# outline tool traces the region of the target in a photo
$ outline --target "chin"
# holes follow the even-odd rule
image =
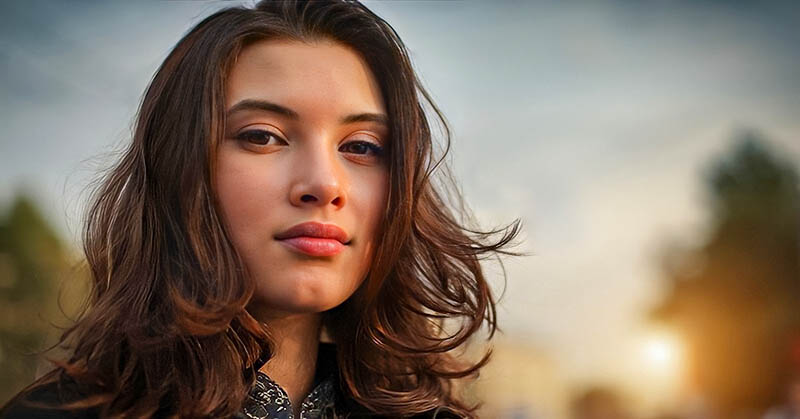
[[[287,287],[283,287],[278,290],[257,289],[253,303],[260,305],[265,309],[299,314],[302,313],[318,313],[326,311],[335,307],[342,303],[347,299],[348,295],[344,294],[339,290],[330,289],[330,283],[324,284],[317,284],[320,286],[308,286],[311,284],[306,284],[306,286],[299,286],[295,283]]]

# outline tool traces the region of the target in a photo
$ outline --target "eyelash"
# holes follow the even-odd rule
[[[283,138],[269,131],[260,129],[258,130],[250,130],[244,131],[236,135],[235,139],[248,142],[258,146],[267,146],[271,136],[280,142],[287,143]],[[361,145],[366,146],[367,150],[377,157],[382,157],[384,152],[384,148],[377,144],[367,141],[357,140],[348,142],[342,145],[342,147],[357,145]],[[266,142],[255,143],[251,141],[252,139],[266,140]],[[354,153],[361,156],[366,155],[366,153]]]
[[[235,136],[235,139],[249,142],[256,145],[263,146],[268,145],[269,141],[269,137],[273,137],[278,140],[287,143],[281,137],[269,131],[263,130],[248,130],[240,133]],[[254,143],[249,140],[253,139],[266,139],[266,142],[260,143]]]

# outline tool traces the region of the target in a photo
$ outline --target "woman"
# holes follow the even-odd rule
[[[518,222],[503,230],[482,233],[463,227],[430,177],[441,163],[433,157],[431,131],[423,109],[422,99],[447,126],[416,78],[402,42],[388,24],[357,2],[265,1],[251,9],[232,7],[208,16],[179,41],[155,75],[143,98],[130,148],[104,180],[89,211],[83,246],[94,283],[86,313],[61,339],[72,355],[6,405],[6,418],[38,415],[92,417],[370,417],[470,417],[475,410],[452,388],[452,380],[473,375],[488,361],[488,354],[472,365],[452,356],[486,321],[490,337],[496,328],[494,302],[478,260],[502,250],[517,234]],[[488,242],[493,233],[503,233],[497,241]]]

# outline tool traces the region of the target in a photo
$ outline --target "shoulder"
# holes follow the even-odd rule
[[[78,390],[76,385],[70,381],[63,380],[39,385],[25,390],[16,396],[0,409],[0,419],[21,419],[25,418],[58,419],[66,418],[75,419],[93,419],[99,417],[97,409],[91,408],[68,409],[61,405],[78,400],[84,397]]]

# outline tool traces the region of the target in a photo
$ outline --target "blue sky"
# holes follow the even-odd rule
[[[579,380],[611,377],[634,386],[638,371],[624,363],[643,329],[639,316],[659,295],[657,256],[659,247],[669,240],[694,241],[702,229],[705,212],[701,175],[710,159],[727,150],[737,129],[759,129],[780,152],[800,162],[800,29],[800,8],[791,2],[658,1],[498,2],[456,1],[371,2],[366,4],[392,24],[407,44],[416,68],[454,128],[452,165],[479,220],[487,227],[522,218],[526,228],[522,248],[534,255],[508,262],[508,290],[501,305],[500,320],[508,336],[535,344],[554,356],[568,378]],[[181,35],[205,16],[229,2],[71,2],[35,0],[0,3],[0,202],[6,202],[22,184],[39,196],[53,222],[71,238],[78,230],[88,182],[127,140],[132,116],[151,75]]]

